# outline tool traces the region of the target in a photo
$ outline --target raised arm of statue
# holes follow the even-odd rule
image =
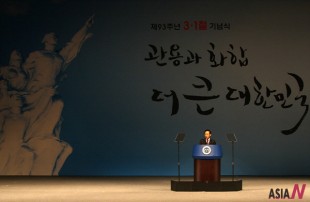
[[[94,22],[94,16],[91,16],[86,22],[84,26],[74,35],[70,42],[69,41],[66,45],[59,53],[63,58],[65,63],[62,70],[64,70],[68,64],[69,63],[76,57],[80,50],[82,46],[85,41],[86,40],[92,36],[92,33],[89,33],[88,30],[92,25]]]

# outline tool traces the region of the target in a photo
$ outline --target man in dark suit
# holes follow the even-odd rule
[[[211,139],[212,134],[211,130],[207,129],[204,131],[204,136],[206,137],[200,140],[200,144],[202,144],[215,145],[216,143],[217,142],[213,139]]]

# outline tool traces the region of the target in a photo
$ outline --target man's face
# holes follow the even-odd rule
[[[46,35],[44,39],[44,43],[51,45],[56,45],[57,43],[57,38],[55,34],[54,33],[50,33]]]
[[[211,135],[210,131],[205,131],[205,133],[204,134],[206,139],[208,139],[212,136]]]

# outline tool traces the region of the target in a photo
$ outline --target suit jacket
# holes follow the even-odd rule
[[[215,145],[216,143],[216,141],[214,139],[210,138],[210,140],[209,144],[211,145]],[[206,141],[206,139],[204,138],[200,140],[200,144],[207,144]]]

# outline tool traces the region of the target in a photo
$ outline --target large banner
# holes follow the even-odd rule
[[[233,133],[238,137],[234,146],[235,160],[235,174],[240,175],[309,175],[310,165],[307,156],[310,152],[309,102],[310,90],[309,70],[310,64],[310,3],[306,1],[242,1],[197,1],[75,1],[71,0],[53,1],[14,1],[6,0],[1,2],[0,72],[1,76],[0,119],[0,175],[152,175],[156,176],[177,175],[177,143],[173,140],[178,133],[185,133],[185,140],[180,144],[181,175],[193,175],[192,147],[202,138],[205,129],[211,129],[213,138],[223,147],[222,175],[231,175],[232,146],[225,135]]]

